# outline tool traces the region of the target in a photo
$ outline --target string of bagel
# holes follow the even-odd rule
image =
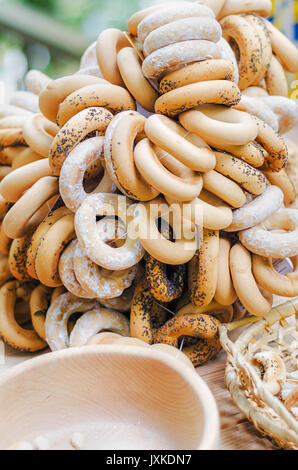
[[[169,345],[182,350],[195,366],[203,365],[220,351],[219,325],[251,315],[263,317],[272,309],[274,295],[293,298],[298,296],[298,215],[297,198],[298,148],[284,135],[298,124],[298,104],[290,98],[286,73],[298,73],[298,52],[295,46],[266,19],[271,10],[271,1],[203,0],[199,2],[170,2],[135,13],[128,21],[128,32],[112,29],[105,29],[83,55],[79,72],[53,80],[35,69],[29,72],[25,80],[27,91],[16,92],[8,105],[0,105],[0,275],[0,334],[6,343],[20,351],[37,352],[49,346],[53,351],[76,346],[103,344],[125,338],[124,344]],[[29,319],[33,329],[26,328]]]

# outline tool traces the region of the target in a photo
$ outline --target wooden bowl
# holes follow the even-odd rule
[[[132,346],[103,345],[72,349],[46,354],[14,367],[0,378],[0,449],[6,449],[20,441],[32,443],[36,438],[42,436],[50,442],[50,449],[72,449],[71,440],[73,433],[77,432],[84,436],[84,449],[102,450],[180,450],[208,450],[217,448],[219,436],[219,419],[215,401],[207,386],[192,368],[163,351]]]

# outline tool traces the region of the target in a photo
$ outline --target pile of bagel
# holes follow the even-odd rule
[[[298,104],[290,98],[286,73],[298,73],[298,52],[295,46],[266,19],[271,10],[271,0],[202,0],[165,3],[138,12],[129,19],[127,33],[116,29],[105,29],[83,55],[79,72],[54,80],[33,69],[25,78],[26,91],[16,92],[7,105],[0,105],[0,281],[0,335],[8,345],[20,351],[37,352],[49,346],[52,351],[70,347],[119,341],[119,335],[141,346],[160,344],[173,346],[188,356],[194,366],[203,365],[220,351],[219,326],[250,315],[262,317],[272,309],[274,295],[290,298],[298,297],[298,147],[283,135],[298,125]]]

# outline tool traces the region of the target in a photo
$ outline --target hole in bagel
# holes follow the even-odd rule
[[[124,224],[121,219],[117,216],[96,216],[96,221],[97,223],[102,221],[111,222],[109,221],[114,222],[115,230],[113,234],[112,232],[112,237],[110,240],[106,240],[105,243],[109,246],[113,248],[118,248],[122,247],[125,243],[126,239],[126,228]]]
[[[239,64],[240,60],[240,51],[239,47],[237,43],[234,39],[230,37],[228,41],[228,42],[232,49],[234,53],[238,64]]]

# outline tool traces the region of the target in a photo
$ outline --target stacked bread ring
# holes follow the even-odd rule
[[[271,1],[246,2],[206,0],[194,3],[183,1],[159,5],[137,13],[129,21],[129,34],[116,29],[105,30],[83,55],[79,71],[73,75],[53,80],[37,71],[29,72],[26,79],[27,92],[15,95],[11,104],[0,107],[0,162],[3,173],[0,184],[0,227],[1,278],[0,298],[3,314],[0,320],[0,334],[9,345],[23,351],[37,351],[49,346],[52,350],[118,341],[144,345],[169,345],[181,349],[196,367],[213,358],[220,349],[218,330],[221,322],[228,323],[249,314],[263,317],[272,308],[273,296],[298,297],[298,212],[295,206],[297,191],[297,150],[290,144],[290,166],[287,143],[281,135],[298,123],[297,104],[288,98],[285,72],[298,72],[298,52],[288,40],[264,19],[270,11]],[[33,327],[29,334],[22,324],[29,321]]]

